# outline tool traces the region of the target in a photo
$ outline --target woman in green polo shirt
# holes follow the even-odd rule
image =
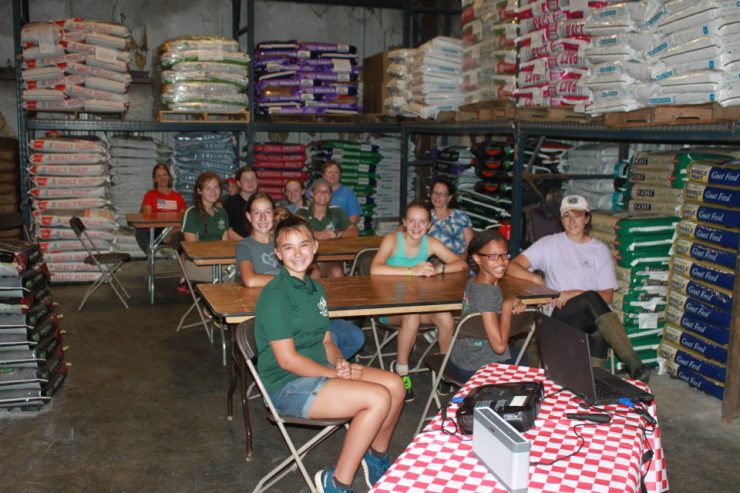
[[[313,261],[318,245],[306,220],[295,216],[279,223],[275,232],[275,256],[283,263],[279,274],[265,286],[256,305],[256,334],[259,373],[273,402],[280,413],[287,416],[316,419],[333,419],[350,418],[351,422],[336,465],[317,472],[315,480],[319,492],[351,492],[351,484],[358,468],[362,464],[368,486],[372,486],[385,472],[390,464],[387,450],[403,406],[405,391],[400,378],[393,373],[348,362],[342,357],[329,332],[328,306],[323,286],[306,274]]]

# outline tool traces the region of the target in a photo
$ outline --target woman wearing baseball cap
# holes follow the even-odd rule
[[[568,195],[562,199],[560,211],[564,232],[550,235],[541,238],[511,261],[506,274],[526,279],[560,292],[560,296],[554,302],[553,317],[590,334],[591,351],[595,364],[605,366],[608,344],[625,364],[631,377],[645,382],[649,381],[650,371],[636,353],[619,318],[607,305],[612,302],[614,291],[618,288],[612,255],[604,243],[589,236],[588,231],[591,218],[588,202],[581,195]],[[541,271],[545,276],[544,280],[538,275],[533,271]]]

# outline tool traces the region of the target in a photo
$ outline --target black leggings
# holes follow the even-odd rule
[[[594,291],[587,291],[574,297],[568,301],[562,309],[555,308],[551,317],[589,334],[589,344],[592,356],[600,358],[606,358],[608,354],[608,345],[598,330],[595,321],[598,317],[611,311],[609,307],[600,295]]]

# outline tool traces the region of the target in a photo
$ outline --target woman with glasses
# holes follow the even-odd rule
[[[605,366],[609,344],[627,368],[631,378],[648,382],[650,374],[649,368],[643,364],[634,349],[619,318],[607,305],[612,302],[614,291],[618,288],[612,255],[605,244],[588,235],[591,218],[589,206],[585,198],[578,195],[570,195],[563,198],[560,209],[563,232],[542,237],[510,262],[507,271],[509,275],[526,279],[560,292],[560,296],[554,302],[554,308],[551,316],[589,334],[592,358],[595,365]],[[535,270],[544,273],[544,282]]]
[[[512,315],[520,313],[526,308],[516,297],[504,298],[498,282],[505,274],[509,261],[507,240],[495,230],[486,230],[474,235],[468,248],[468,264],[476,274],[467,282],[464,294],[461,318],[473,313],[480,313],[483,322],[484,333],[459,337],[452,347],[447,369],[458,381],[466,381],[482,366],[492,363],[514,364],[514,358],[508,344]]]
[[[438,239],[448,248],[458,255],[463,257],[473,236],[472,224],[470,218],[464,211],[452,208],[454,202],[455,190],[451,183],[440,179],[433,184],[431,189],[432,219],[432,224],[428,235]]]

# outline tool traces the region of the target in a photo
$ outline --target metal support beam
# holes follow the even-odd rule
[[[25,111],[22,105],[22,56],[21,31],[23,24],[29,21],[29,9],[28,0],[12,0],[12,12],[16,83],[16,101],[18,136],[19,146],[19,170],[20,190],[21,210],[26,226],[30,225],[31,219],[31,213],[28,198],[28,181],[26,167],[28,160],[27,131],[26,126]]]

